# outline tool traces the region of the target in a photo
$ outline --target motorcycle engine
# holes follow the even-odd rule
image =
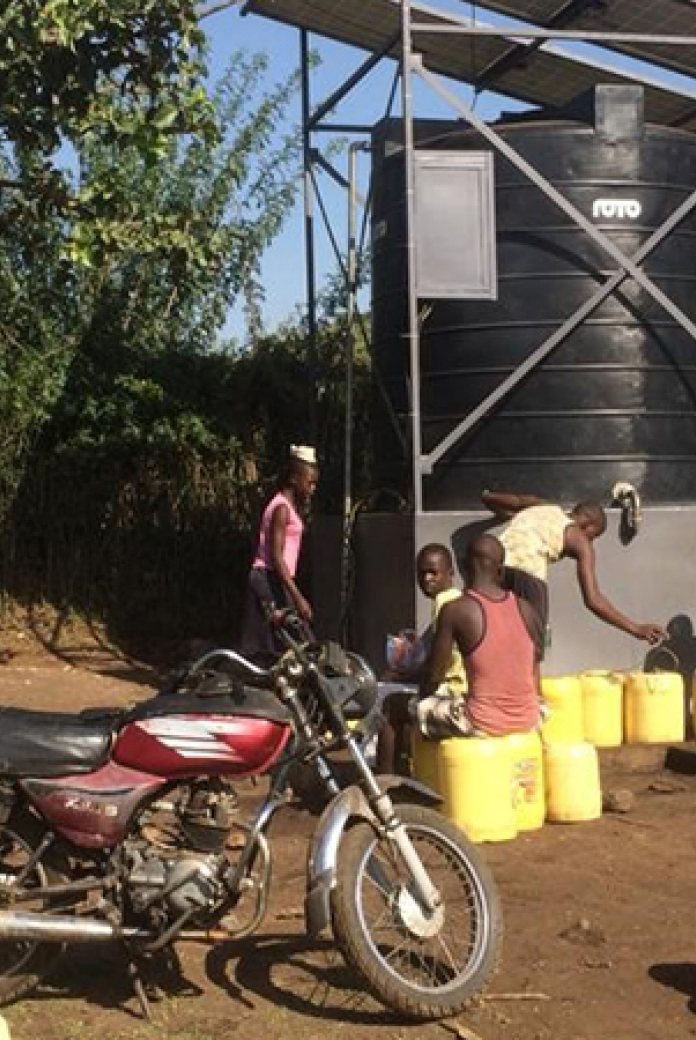
[[[164,908],[167,917],[177,918],[184,912],[211,910],[222,895],[221,872],[230,865],[225,856],[225,845],[238,808],[238,801],[234,788],[220,780],[206,780],[185,785],[173,792],[171,801],[155,803],[140,820],[139,837],[128,842],[125,848],[128,898],[134,912],[158,916]]]
[[[218,859],[214,856],[194,856],[186,855],[176,859],[165,858],[152,851],[144,856],[139,850],[132,850],[128,884],[131,905],[136,912],[144,912],[158,904],[163,904],[174,918],[193,909],[202,910],[212,908],[219,896],[218,870]]]

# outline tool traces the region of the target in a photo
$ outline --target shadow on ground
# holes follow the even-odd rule
[[[263,934],[235,942],[220,943],[208,950],[197,949],[190,952],[200,958],[208,979],[241,1010],[255,1010],[259,1000],[313,1019],[363,1026],[399,1024],[401,1019],[386,1010],[362,989],[333,944],[285,934]],[[143,1019],[135,996],[125,956],[116,948],[70,950],[59,960],[51,976],[31,997],[36,1001],[83,1002],[109,1010],[117,1009],[135,1019]],[[173,949],[145,961],[141,976],[155,1015],[158,1002],[174,998],[204,999],[204,991],[187,977],[184,963]]]
[[[687,1009],[696,1015],[696,963],[688,962],[676,963],[659,963],[651,966],[648,973],[651,978],[663,985],[689,997],[687,1004]]]
[[[124,953],[116,947],[69,947],[58,961],[54,970],[41,987],[32,994],[32,1001],[51,1000],[82,1001],[109,1010],[117,1009],[136,1019],[143,1019],[128,970],[128,962]],[[141,966],[141,976],[148,999],[154,1006],[161,1000],[186,997],[200,998],[204,990],[187,978],[176,949],[169,948],[144,961]]]
[[[278,934],[266,934],[249,938],[241,942],[217,946],[208,953],[206,968],[209,979],[240,1002],[255,994],[272,1004],[311,1018],[318,1018],[330,1022],[369,1026],[396,1024],[404,1021],[386,1010],[361,988],[354,974],[349,970],[335,946],[328,942],[321,943],[301,937]]]

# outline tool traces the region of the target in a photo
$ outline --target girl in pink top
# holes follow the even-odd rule
[[[243,653],[251,655],[276,653],[279,649],[267,620],[269,611],[291,606],[306,624],[311,623],[313,614],[311,605],[298,588],[295,579],[304,526],[302,515],[306,510],[315,491],[317,480],[316,454],[313,448],[293,445],[278,490],[265,507],[262,517],[257,546],[249,578],[241,647]]]

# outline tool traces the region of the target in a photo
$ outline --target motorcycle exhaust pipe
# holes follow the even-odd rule
[[[19,940],[36,942],[73,943],[107,942],[117,939],[147,939],[152,937],[150,932],[131,927],[122,929],[108,922],[93,918],[78,918],[67,916],[53,916],[27,912],[1,911],[0,916],[0,940]]]

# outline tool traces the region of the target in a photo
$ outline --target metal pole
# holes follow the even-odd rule
[[[574,30],[560,30],[542,27],[536,28],[521,28],[509,26],[476,26],[457,23],[414,23],[412,25],[412,32],[434,35],[459,34],[463,36],[499,37],[506,40],[562,40],[601,43],[637,43],[657,44],[668,46],[693,46],[696,42],[696,37],[691,35],[670,35]]]
[[[321,104],[309,118],[308,125],[312,129],[345,98],[348,93],[366,77],[369,73],[395,46],[398,42],[398,34],[389,40],[387,44],[373,54],[327,99]]]
[[[314,190],[312,180],[312,157],[310,120],[311,108],[309,81],[309,43],[307,30],[300,29],[301,90],[303,158],[304,203],[305,245],[308,346],[308,383],[309,389],[308,404],[309,430],[312,443],[316,443],[317,431],[316,395],[314,389],[316,384],[317,352],[316,277],[314,230]]]
[[[407,278],[407,338],[409,347],[410,367],[411,440],[414,495],[414,511],[417,517],[422,512],[423,500],[421,457],[420,359],[415,253],[415,182],[412,80],[411,17],[411,0],[401,0],[401,43],[402,115],[403,125],[406,205],[406,256]]]
[[[346,637],[347,615],[349,596],[350,564],[350,542],[353,504],[352,485],[353,447],[353,400],[356,298],[357,290],[357,248],[356,225],[357,190],[357,152],[362,144],[355,142],[350,145],[348,157],[348,239],[347,262],[347,324],[345,370],[344,478],[343,533],[341,567],[341,599],[342,639]]]

